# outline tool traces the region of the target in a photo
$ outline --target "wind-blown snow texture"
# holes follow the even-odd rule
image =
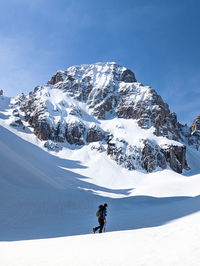
[[[198,150],[199,139],[198,117],[194,122],[192,128],[180,125],[170,112],[164,113],[165,121],[160,118],[158,125],[154,120],[154,111],[164,106],[169,110],[167,106],[155,92],[148,94],[151,89],[136,82],[134,74],[128,70],[113,63],[77,66],[56,74],[47,85],[36,88],[34,92],[27,96],[22,94],[14,98],[0,97],[0,233],[1,265],[83,265],[198,265],[200,261],[198,235],[200,203],[199,195],[200,179],[200,154]],[[97,104],[91,105],[96,98],[95,93],[99,94],[104,85],[116,95],[117,101],[110,110],[106,109],[105,117],[99,118]],[[101,235],[87,235],[97,223],[95,215],[97,206],[105,202],[109,203],[106,233]],[[137,118],[125,116],[118,112],[121,101],[128,101],[135,93],[137,101],[130,104],[133,109],[138,105],[144,108],[143,115]],[[81,81],[87,75],[93,77],[91,92],[85,96]],[[176,170],[180,163],[190,166],[180,174],[170,169]],[[121,96],[120,89],[124,83],[123,91],[128,88],[128,99]],[[99,258],[96,254],[104,247],[106,256]],[[153,94],[161,105],[153,108]],[[74,81],[64,88],[72,77],[77,77]],[[75,92],[72,83],[78,80]],[[30,240],[10,243],[6,241],[17,241],[20,240]],[[99,107],[104,99],[99,97]],[[172,165],[172,159],[177,160],[176,165]],[[42,238],[52,238],[54,239],[39,240]],[[125,103],[120,106],[128,107]],[[166,164],[165,169],[160,166]],[[82,95],[80,100],[78,94]],[[117,74],[113,74],[114,69]],[[94,89],[94,94],[90,96]]]

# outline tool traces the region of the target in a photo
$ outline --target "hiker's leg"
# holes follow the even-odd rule
[[[100,226],[96,227],[94,229],[96,232],[99,228],[100,230]]]
[[[100,224],[100,228],[99,233],[103,233],[102,232],[104,225],[104,221],[105,220],[101,219]]]
[[[98,219],[99,226],[96,227],[92,230],[96,231],[101,228],[101,219]]]

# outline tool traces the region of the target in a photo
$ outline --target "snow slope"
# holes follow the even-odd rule
[[[104,201],[110,205],[108,231],[131,229],[156,226],[200,210],[199,206],[190,204],[194,196],[198,197],[199,176],[186,177],[174,173],[170,170],[161,171],[149,175],[135,171],[131,172],[118,166],[112,161],[107,161],[104,154],[92,151],[90,155],[83,149],[70,151],[71,155],[67,156],[69,151],[66,147],[65,160],[62,150],[62,157],[53,155],[34,144],[23,139],[1,126],[0,131],[1,137],[0,144],[1,148],[0,159],[1,174],[0,179],[1,187],[0,200],[1,204],[0,235],[0,240],[17,240],[71,235],[88,233],[96,222],[95,212],[98,205]],[[76,156],[82,161],[74,160]]]
[[[153,266],[157,265],[162,266],[176,265],[177,266],[196,266],[200,264],[199,229],[200,231],[200,212],[166,225],[154,228],[148,228],[137,230],[125,231],[101,234],[69,237],[44,240],[25,241],[8,243],[0,243],[0,249],[2,254],[0,258],[0,264],[6,266],[19,266],[17,265],[42,266],[46,265],[51,266],[57,265],[59,266],[68,265],[72,266],[83,265],[97,265],[106,266],[110,265],[121,266],[139,266],[144,265]]]
[[[66,145],[61,151],[55,152],[47,151],[43,146],[44,142],[38,140],[31,130],[25,131],[9,126],[9,99],[5,97],[5,101],[0,110],[0,232],[0,265],[24,266],[31,265],[184,265],[198,265],[200,257],[198,236],[200,213],[200,165],[196,162],[200,160],[200,153],[190,150],[188,160],[194,167],[194,171],[183,175],[178,174],[169,169],[148,174],[141,171],[129,171],[117,165],[103,153],[99,153],[96,149],[89,149],[93,144],[77,149]],[[95,215],[97,206],[105,201],[109,204],[107,229],[108,233],[100,235],[88,235],[97,222]],[[100,249],[106,250],[104,256],[98,257]]]

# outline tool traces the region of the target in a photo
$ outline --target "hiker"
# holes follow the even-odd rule
[[[99,226],[98,226],[94,228],[93,229],[93,233],[95,233],[98,229],[100,234],[101,233],[102,233],[103,228],[105,223],[106,223],[107,209],[108,206],[106,202],[104,205],[100,205],[98,210],[96,214],[96,215],[98,218]]]

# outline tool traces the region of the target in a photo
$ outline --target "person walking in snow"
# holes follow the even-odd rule
[[[99,226],[98,226],[94,228],[93,229],[93,233],[96,233],[97,230],[99,230],[99,233],[102,233],[104,225],[107,221],[106,220],[107,212],[107,208],[108,206],[106,202],[104,205],[100,205],[96,214],[96,215],[98,218],[98,220]]]

